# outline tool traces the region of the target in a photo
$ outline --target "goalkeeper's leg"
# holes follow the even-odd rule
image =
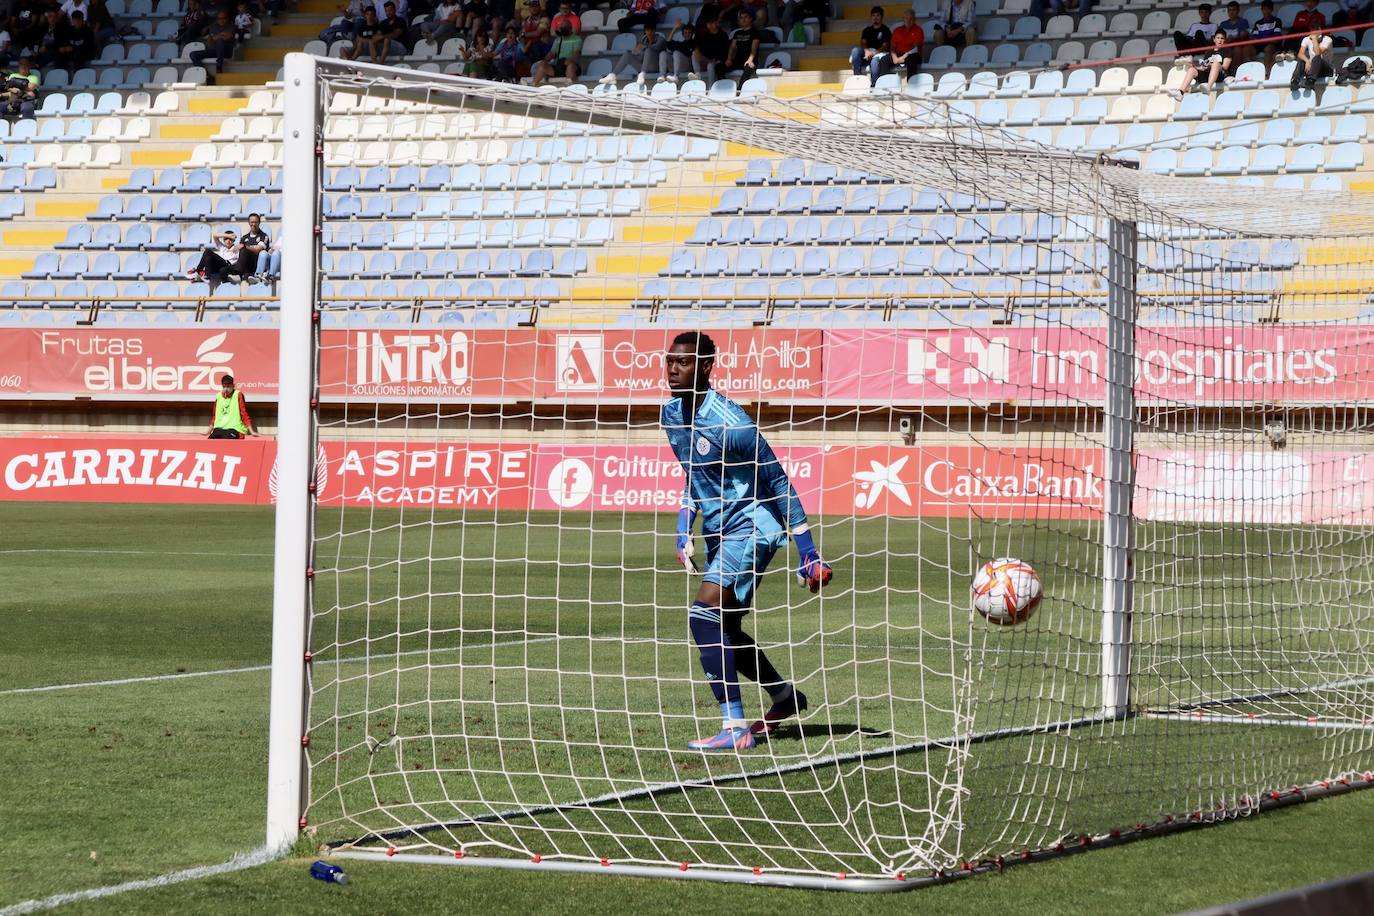
[[[774,731],[776,723],[799,713],[809,707],[806,697],[781,675],[763,650],[759,648],[755,640],[741,628],[745,611],[726,611],[724,619],[724,635],[734,649],[735,664],[738,674],[757,682],[769,693],[772,704],[762,719],[754,722],[750,729],[756,734],[769,734]]]
[[[736,664],[737,658],[734,648],[724,630],[721,611],[722,589],[716,584],[707,582],[702,584],[696,600],[689,612],[689,627],[699,651],[703,671],[721,709],[722,719],[721,731],[714,736],[689,742],[689,748],[704,750],[743,750],[753,747],[754,740],[749,721],[744,717]]]

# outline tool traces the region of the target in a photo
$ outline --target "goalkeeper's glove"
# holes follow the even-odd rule
[[[813,593],[818,592],[820,588],[830,582],[833,577],[833,569],[822,558],[808,529],[803,529],[793,533],[800,559],[797,571],[799,584],[807,587]]]
[[[680,564],[689,572],[698,572],[696,566],[692,559],[695,553],[692,530],[697,514],[695,509],[685,507],[680,510],[677,523],[676,546],[676,555]]]

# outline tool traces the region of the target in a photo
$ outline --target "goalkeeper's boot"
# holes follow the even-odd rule
[[[777,723],[800,713],[808,708],[808,702],[805,694],[798,690],[793,688],[788,697],[780,701],[774,702],[764,715],[763,719],[754,722],[750,729],[753,734],[766,736],[773,733]]]
[[[696,739],[688,742],[688,748],[693,750],[714,751],[735,750],[739,751],[752,749],[755,745],[754,735],[749,727],[727,727],[713,737]]]

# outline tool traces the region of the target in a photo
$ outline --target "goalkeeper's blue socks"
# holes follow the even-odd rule
[[[689,612],[689,627],[700,654],[701,666],[722,711],[722,730],[714,736],[689,742],[687,747],[698,750],[744,750],[754,747],[754,738],[744,714],[735,661],[735,652],[723,630],[720,609],[696,601]]]

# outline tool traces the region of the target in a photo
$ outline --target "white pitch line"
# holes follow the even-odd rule
[[[0,696],[19,694],[28,694],[98,687],[117,686],[236,674],[261,672],[270,670],[271,664],[253,666],[124,678],[0,690]],[[528,639],[514,640],[452,648],[442,648],[431,650],[414,650],[401,653],[388,653],[356,658],[346,658],[338,661],[343,664],[358,663],[459,651],[472,651],[491,648],[507,648],[515,646],[554,641],[561,637],[545,636]],[[334,664],[333,660],[326,660],[324,664]]]
[[[151,878],[131,881],[120,884],[52,895],[46,898],[23,901],[0,909],[0,916],[17,916],[80,902],[102,898],[126,892],[162,887],[188,881],[241,871],[272,861],[278,856],[262,847],[252,852],[237,854],[227,861],[213,865],[199,866],[170,872]]]

